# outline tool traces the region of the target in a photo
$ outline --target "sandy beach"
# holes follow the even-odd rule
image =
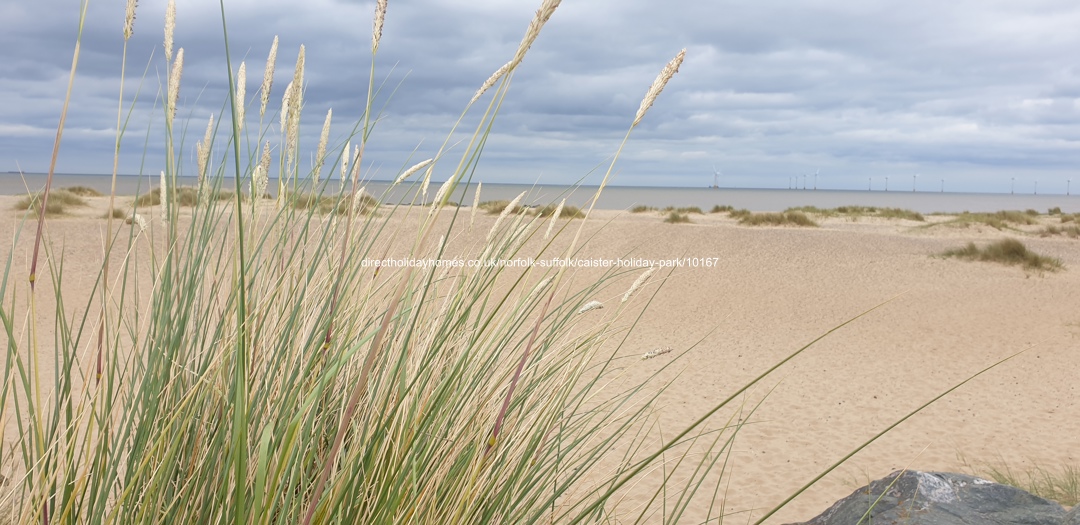
[[[821,220],[820,228],[742,226],[725,214],[690,214],[690,224],[666,224],[661,214],[605,210],[594,214],[581,234],[589,240],[581,256],[608,259],[631,256],[647,259],[700,258],[716,263],[660,270],[642,291],[655,295],[621,351],[622,382],[640,381],[677,358],[676,364],[660,374],[674,383],[662,396],[654,416],[665,434],[673,434],[768,367],[842,323],[863,315],[820,341],[744,395],[746,411],[761,403],[735,441],[721,495],[728,518],[740,523],[755,519],[865,440],[936,395],[1000,359],[1024,352],[966,385],[904,423],[831,473],[769,520],[778,523],[807,520],[862,485],[898,469],[968,471],[965,465],[1004,462],[1012,467],[1080,465],[1080,396],[1075,369],[1080,337],[1080,240],[975,226],[960,228],[894,219],[836,217]],[[73,312],[85,304],[100,265],[108,197],[93,197],[89,206],[47,221],[47,235],[57,254],[63,250],[66,306]],[[996,264],[940,258],[937,253],[972,242],[981,243],[1005,237],[1018,237],[1034,252],[1061,259],[1066,270],[1042,273]],[[22,303],[32,247],[32,221],[28,221],[14,241],[23,213],[11,210],[17,197],[0,196],[0,245],[14,247],[11,280],[18,284],[17,304]],[[497,216],[480,213],[474,228],[453,241],[463,247],[480,245]],[[627,272],[595,299],[613,305],[640,272]],[[690,508],[683,521],[696,524],[707,510],[703,504]],[[579,270],[574,282],[588,282],[602,270]],[[674,351],[644,361],[637,356],[660,347]],[[630,319],[648,302],[641,298],[626,311]],[[14,439],[9,420],[4,451]],[[1042,215],[1043,224],[1056,224],[1059,219]],[[928,216],[928,223],[944,221],[946,217]],[[17,333],[26,320],[15,319]]]

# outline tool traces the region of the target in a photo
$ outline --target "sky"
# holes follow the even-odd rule
[[[664,64],[686,47],[686,61],[637,128],[615,165],[613,185],[701,187],[781,188],[804,184],[825,189],[882,189],[888,176],[890,189],[1060,193],[1080,187],[1080,5],[1074,0],[865,0],[744,1],[564,0],[515,74],[474,175],[483,182],[597,184],[629,127],[643,95]],[[365,152],[363,170],[371,177],[390,180],[406,166],[436,154],[479,85],[512,57],[540,0],[391,0],[375,65],[377,120]],[[276,148],[276,116],[301,43],[306,47],[305,97],[299,149],[308,167],[328,108],[334,111],[330,147],[340,149],[362,117],[371,67],[372,1],[314,0],[224,0],[233,68],[246,61],[250,118],[257,118],[258,90],[272,38],[281,39],[267,122]],[[46,172],[64,99],[78,25],[78,0],[0,1],[0,171]],[[124,1],[90,2],[57,172],[111,174],[122,66]],[[160,94],[167,69],[162,47],[165,0],[142,0],[128,47],[124,101],[126,120],[119,170],[123,174],[157,174],[164,162]],[[220,4],[211,0],[177,0],[176,46],[186,49],[177,128],[184,140],[179,154],[190,165],[211,113],[219,119],[228,93]],[[473,109],[449,143],[459,145],[437,165],[435,180],[445,179],[456,165],[466,140],[492,96],[490,91]],[[251,132],[244,148],[257,148],[258,136]],[[224,155],[222,130],[215,154]]]

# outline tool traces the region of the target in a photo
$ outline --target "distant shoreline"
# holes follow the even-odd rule
[[[755,212],[778,211],[793,207],[810,206],[829,208],[854,205],[908,209],[926,214],[936,213],[983,212],[1033,209],[1041,213],[1056,207],[1067,213],[1080,213],[1080,196],[1057,194],[1017,194],[957,192],[837,190],[833,189],[801,190],[786,189],[654,187],[609,185],[597,203],[597,209],[624,210],[640,205],[662,208],[669,206],[711,208],[717,205],[748,209]],[[480,201],[511,200],[522,192],[527,192],[522,204],[543,206],[566,199],[568,205],[586,207],[597,187],[584,185],[575,187],[565,185],[497,183],[483,182]],[[389,181],[369,181],[364,184],[368,194],[382,198],[384,204],[420,202],[418,180],[411,180],[394,188]],[[0,173],[0,195],[21,195],[42,190],[47,175],[34,173]],[[109,175],[54,174],[53,187],[88,186],[106,194],[110,192],[113,178]],[[117,175],[117,195],[132,196],[146,192],[158,184],[158,176]],[[458,188],[449,199],[456,204],[471,205],[475,197],[476,183]],[[325,182],[325,192],[336,192],[341,188],[339,179]],[[196,177],[180,177],[180,185],[197,185]],[[235,190],[234,178],[222,181],[223,189]],[[432,181],[429,191],[433,195],[441,181]],[[276,195],[277,183],[271,179],[269,191]]]

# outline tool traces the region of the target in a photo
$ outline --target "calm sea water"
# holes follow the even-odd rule
[[[1033,209],[1043,213],[1056,206],[1066,213],[1080,213],[1080,195],[1047,194],[1043,195],[941,192],[757,189],[716,189],[706,188],[609,186],[602,194],[597,205],[601,209],[625,209],[638,205],[659,207],[672,206],[697,206],[707,210],[715,205],[729,205],[754,211],[778,211],[795,206],[815,206],[822,208],[852,205],[905,208],[923,213],[944,212],[984,212]],[[511,200],[523,191],[528,191],[525,204],[538,205],[556,203],[565,197],[569,205],[584,206],[596,190],[594,186],[533,185],[484,183],[480,200]],[[45,174],[0,174],[0,194],[13,195],[40,190],[45,184]],[[420,201],[415,197],[418,186],[407,184],[391,189],[388,182],[375,181],[366,185],[367,192],[389,203]],[[57,174],[54,178],[54,187],[79,185],[92,187],[106,193],[110,190],[111,176],[101,175]],[[157,184],[157,177],[119,176],[117,182],[117,193],[129,195],[144,192]],[[450,200],[467,205],[473,203],[475,184],[455,192]],[[191,177],[181,177],[181,185],[196,185],[196,180]],[[331,192],[339,190],[338,181],[332,181],[326,190]],[[438,183],[432,183],[428,197],[429,201],[438,187]],[[272,180],[268,187],[274,192],[278,184]],[[223,186],[232,190],[230,178]]]

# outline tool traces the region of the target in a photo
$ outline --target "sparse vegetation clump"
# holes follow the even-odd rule
[[[752,214],[750,210],[744,208],[742,209],[738,209],[732,210],[728,212],[729,216],[734,219],[741,219]]]
[[[333,196],[310,193],[297,193],[293,194],[287,194],[285,198],[290,204],[293,209],[302,210],[314,210],[322,214],[347,214],[354,203],[351,195],[347,193]],[[378,201],[370,195],[359,195],[356,212],[361,214],[373,212],[378,206]]]
[[[98,197],[102,196],[102,193],[93,188],[85,186],[71,186],[62,188],[63,191],[82,197]]]
[[[1045,237],[1050,236],[1063,235],[1072,238],[1080,238],[1080,225],[1057,226],[1053,225],[1050,225],[1043,228],[1039,233],[1039,235]]]
[[[195,206],[198,200],[199,192],[198,188],[190,186],[179,186],[174,193],[177,205],[185,207],[190,207]],[[148,192],[136,198],[135,201],[136,206],[142,207],[149,206],[157,206],[161,204],[161,192],[159,187],[154,187]],[[234,198],[234,194],[232,191],[224,190],[212,190],[207,192],[210,196],[210,201],[228,201]]]
[[[1061,215],[1062,213],[1061,208],[1059,207],[1051,207],[1053,208],[1049,208],[1047,214],[1050,215]]]
[[[841,215],[853,218],[864,217],[864,216],[909,220],[921,222],[925,221],[925,217],[920,213],[910,210],[898,208],[881,208],[869,206],[857,206],[851,205],[828,209],[824,209],[813,206],[805,206],[790,208],[786,211],[790,211],[807,213],[825,217],[832,217]]]
[[[729,205],[715,205],[710,211],[710,213],[716,213],[729,212],[734,211],[733,206]]]
[[[1040,215],[1038,211],[1034,209],[1027,209],[1023,212],[1027,215],[1034,217],[1036,217]]]
[[[763,225],[774,226],[785,226],[787,225],[805,227],[818,227],[817,223],[809,218],[806,214],[800,211],[787,211],[778,213],[771,212],[763,213],[752,213],[739,217],[739,223],[752,226],[759,226]]]
[[[112,209],[106,212],[102,217],[104,218],[125,219],[129,216],[125,211],[116,208],[112,208]]]
[[[659,211],[664,213],[668,213],[689,214],[691,213],[704,215],[704,213],[700,207],[695,206],[685,207],[680,207],[668,206]]]
[[[1056,271],[1063,268],[1062,262],[1058,259],[1037,254],[1031,251],[1019,240],[1008,238],[993,242],[983,247],[978,246],[972,241],[962,248],[947,250],[941,254],[945,257],[955,257],[975,261],[994,262],[1009,265],[1020,265],[1026,269],[1044,271]]]
[[[1060,222],[1063,223],[1076,222],[1080,222],[1080,213],[1076,214],[1062,214],[1060,218]]]
[[[479,203],[478,208],[490,214],[501,214],[512,202],[508,200],[496,200],[492,201],[484,201]],[[515,205],[513,209],[508,213],[518,213],[521,209],[521,205]]]
[[[637,205],[628,210],[632,213],[641,213],[658,210],[654,207],[643,205]]]
[[[1080,469],[1072,465],[1064,465],[1058,470],[1052,470],[1037,465],[1027,469],[1016,470],[1003,462],[988,464],[975,468],[968,467],[977,475],[988,478],[1000,484],[1012,486],[1039,497],[1057,502],[1063,506],[1072,507],[1080,504]]]
[[[566,219],[579,219],[585,217],[584,212],[578,207],[570,205],[564,205],[559,214],[559,218]],[[554,214],[558,207],[556,204],[548,204],[534,209],[536,215],[540,217],[549,217]]]
[[[664,220],[665,223],[670,223],[674,224],[683,223],[690,223],[692,222],[687,214],[679,213],[678,211],[672,210]]]
[[[45,211],[46,215],[60,215],[64,214],[72,207],[79,207],[87,205],[87,201],[82,197],[65,189],[58,189],[50,192]],[[21,198],[13,207],[17,210],[27,210],[33,212],[38,212],[43,198],[42,193],[35,193]]]
[[[990,213],[973,213],[965,211],[952,219],[938,224],[966,227],[973,225],[984,225],[989,226],[998,230],[1009,229],[1016,229],[1012,226],[1019,225],[1034,225],[1039,223],[1037,218],[1024,212],[1016,211],[1001,211]]]

